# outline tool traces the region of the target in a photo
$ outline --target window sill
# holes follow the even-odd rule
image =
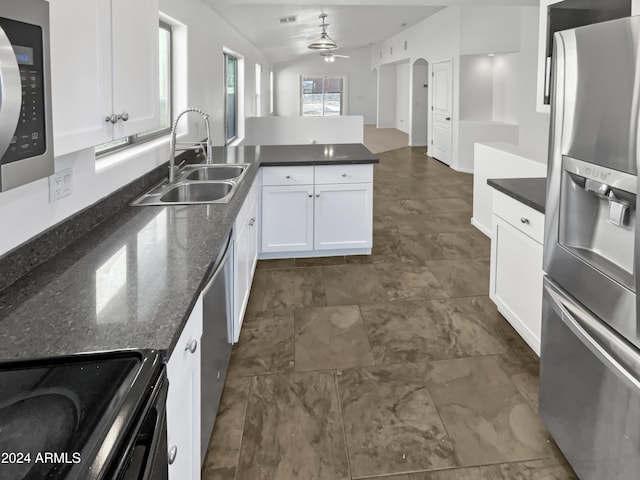
[[[135,145],[130,146],[121,150],[108,154],[103,155],[96,159],[96,173],[111,168],[128,161],[149,151],[157,149],[165,145],[168,147],[170,142],[170,135],[165,135],[156,139]]]

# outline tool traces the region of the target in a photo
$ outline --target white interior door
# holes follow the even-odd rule
[[[449,165],[451,161],[452,133],[451,121],[452,113],[453,92],[452,77],[452,61],[434,63],[432,73],[432,82],[433,102],[432,106],[433,114],[433,131],[431,156]]]

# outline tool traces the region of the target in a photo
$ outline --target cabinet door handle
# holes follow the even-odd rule
[[[319,197],[320,197],[320,194],[318,193],[314,196]]]
[[[219,370],[217,373],[217,380],[220,380],[221,374]]]
[[[292,177],[290,175],[286,175],[285,177],[286,179],[290,179]]]
[[[124,122],[128,121],[129,117],[129,114],[126,112],[125,112],[120,115],[118,115],[118,119],[120,119],[124,121]]]
[[[105,117],[105,121],[108,123],[112,123],[113,124],[117,123],[118,119],[118,117],[116,114],[112,114],[110,115]]]
[[[520,222],[521,220],[521,223],[528,225],[530,223],[529,219],[525,217],[521,217]]]
[[[175,462],[177,455],[177,450],[178,450],[177,446],[173,445],[169,450],[168,455],[168,461],[169,465],[171,465]]]
[[[188,350],[192,354],[196,352],[198,344],[197,340],[193,339],[194,340],[189,341],[185,347],[185,351],[187,351]]]
[[[313,194],[308,194],[308,197],[311,198],[313,197]]]
[[[252,218],[251,218],[249,222],[249,226],[254,226],[256,222],[256,218],[254,217]]]
[[[342,175],[343,178],[346,178],[347,176],[346,172],[345,174],[344,172]]]

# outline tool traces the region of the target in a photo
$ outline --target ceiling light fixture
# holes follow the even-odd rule
[[[315,41],[308,45],[308,48],[313,50],[328,51],[336,49],[337,45],[333,39],[326,33],[326,27],[329,25],[325,23],[326,16],[328,15],[323,13],[318,17],[322,20],[322,24],[319,26],[323,29],[319,39]]]

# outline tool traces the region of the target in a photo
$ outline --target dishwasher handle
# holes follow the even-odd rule
[[[217,278],[221,273],[223,271],[228,259],[228,257],[232,249],[231,246],[232,246],[233,230],[231,230],[228,236],[226,245],[224,249],[224,252],[214,268],[214,269],[203,290],[203,294],[206,295],[208,291],[212,288]]]
[[[584,345],[610,370],[614,373],[633,390],[640,391],[640,356],[636,350],[587,310],[568,298],[558,287],[545,277],[544,288],[552,304],[553,309],[561,320]]]

